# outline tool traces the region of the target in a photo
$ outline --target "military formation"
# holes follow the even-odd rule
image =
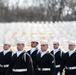
[[[11,50],[11,43],[9,41],[5,41],[3,44],[3,50],[4,51],[0,52],[0,75],[76,75],[76,52],[75,47],[76,49],[76,45],[75,41],[72,41],[68,42],[67,49],[68,47],[68,52],[65,53],[60,47],[60,43],[59,40],[54,40],[52,44],[53,48],[53,50],[48,51],[49,45],[49,43],[45,40],[41,41],[40,46],[40,48],[38,48],[39,43],[38,41],[34,39],[35,40],[31,40],[31,49],[27,51],[25,49],[26,45],[24,40],[18,40],[16,44],[17,50],[16,54],[15,52],[14,54]]]

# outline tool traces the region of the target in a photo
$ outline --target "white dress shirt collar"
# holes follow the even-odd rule
[[[69,56],[71,56],[75,51],[76,50],[69,50]]]
[[[40,54],[41,52],[41,57],[42,57],[49,51],[41,51]]]
[[[54,49],[54,51],[53,49],[54,55],[59,51],[59,47],[58,49]]]
[[[3,53],[4,55],[10,51],[11,50],[3,50]]]
[[[36,46],[34,49],[33,47],[30,51],[31,55],[36,49]]]
[[[17,57],[22,53],[25,51],[23,50],[19,51],[17,51]]]

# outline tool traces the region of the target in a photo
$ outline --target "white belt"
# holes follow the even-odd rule
[[[56,68],[59,68],[60,66],[61,65],[56,65]]]
[[[51,69],[49,68],[38,68],[39,71],[51,71]]]
[[[26,69],[12,69],[13,72],[26,72],[28,70]]]
[[[5,67],[9,67],[9,65],[2,65]]]
[[[4,67],[5,68],[9,67],[9,65],[1,65],[0,63],[0,67]]]
[[[4,66],[0,64],[0,67],[2,67]]]
[[[66,70],[75,70],[76,68],[76,67],[65,67]]]

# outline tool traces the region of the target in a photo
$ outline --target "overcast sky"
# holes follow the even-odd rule
[[[9,5],[11,5],[9,6],[14,5],[19,1],[19,5],[22,6],[24,6],[24,1],[25,1],[26,5],[27,7],[27,5],[30,6],[31,6],[33,2],[32,1],[34,0],[13,0],[9,0]],[[26,2],[27,2],[28,3],[26,3]]]
[[[19,1],[19,6],[33,6],[31,5],[35,6],[39,5],[39,3],[41,3],[42,5],[43,1],[44,0],[13,0],[9,0],[9,4],[10,6],[13,5],[17,5],[15,4]],[[38,3],[37,1],[38,1],[40,2]],[[34,1],[34,2],[33,3],[33,1]]]

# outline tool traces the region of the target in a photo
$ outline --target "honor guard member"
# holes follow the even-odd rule
[[[12,51],[10,50],[11,44],[9,41],[5,41],[3,45],[3,50],[0,54],[0,72],[1,74],[0,75],[5,75],[6,71],[9,66],[10,61],[12,56]]]
[[[19,40],[17,43],[17,53],[15,53],[12,57],[9,67],[6,73],[6,75],[11,75],[9,74],[16,75],[32,75],[33,73],[33,69],[32,60],[29,54],[24,51],[25,43],[25,41],[23,40]]]
[[[55,61],[53,55],[47,51],[48,49],[48,42],[47,41],[43,41],[42,43],[41,41],[41,51],[39,52],[38,53],[36,57],[36,64],[37,68],[35,73],[37,74],[35,75],[55,75]]]
[[[60,67],[61,63],[64,53],[59,47],[60,45],[59,40],[54,40],[53,43],[53,48],[54,48],[51,52],[54,56],[55,57],[56,69],[56,75],[59,75]]]
[[[62,75],[63,70],[64,68],[65,74],[66,75],[76,75],[76,52],[75,47],[76,45],[74,41],[70,41],[68,45],[68,47],[69,51],[66,53],[65,54],[63,57],[61,65],[60,70],[61,75]]]
[[[36,67],[36,56],[38,51],[37,45],[38,46],[38,40],[35,39],[31,41],[31,49],[28,51],[29,55],[32,57],[32,60],[33,60],[33,67],[34,67],[34,71]],[[35,71],[34,72],[35,72]]]

